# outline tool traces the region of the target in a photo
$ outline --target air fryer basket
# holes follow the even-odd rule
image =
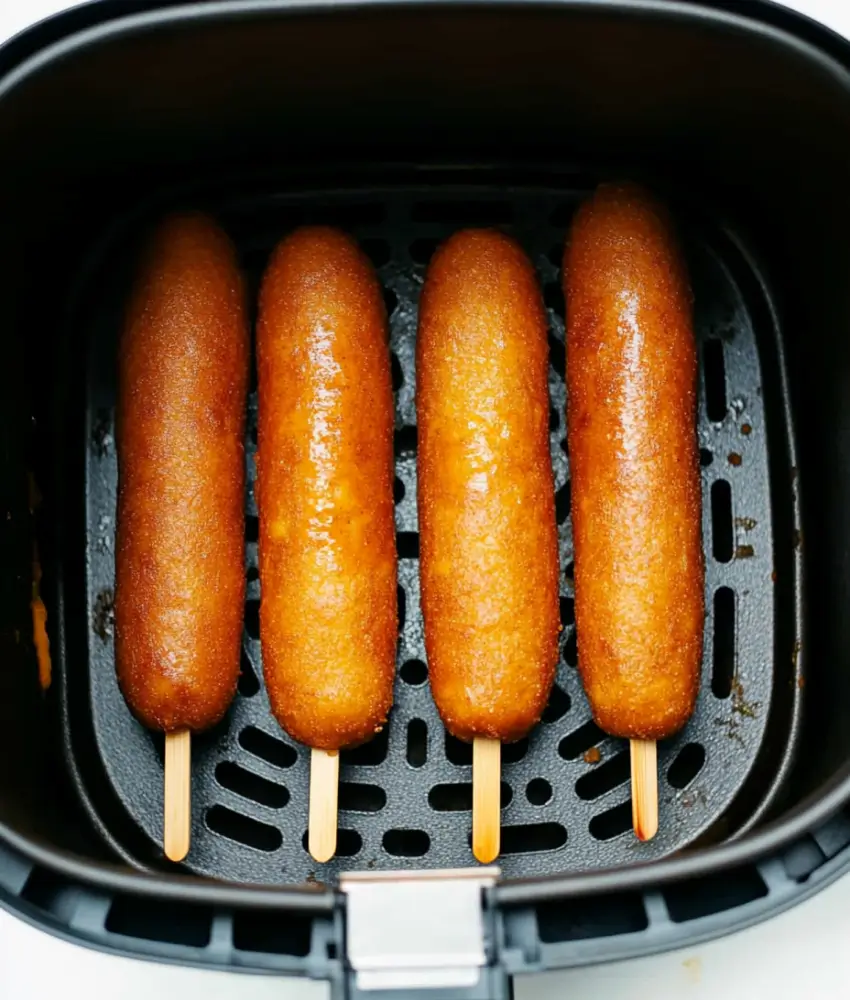
[[[632,835],[627,741],[609,739],[595,726],[575,667],[569,475],[566,449],[563,306],[558,280],[565,230],[581,190],[473,185],[474,173],[460,189],[441,176],[416,176],[416,186],[293,195],[262,194],[257,183],[216,196],[193,192],[234,234],[254,290],[274,241],[298,222],[329,221],[352,228],[372,256],[383,282],[390,320],[396,408],[396,511],[401,629],[394,706],[389,726],[374,742],[343,755],[338,855],[330,865],[316,865],[305,849],[309,756],[272,719],[262,679],[257,561],[257,512],[253,492],[257,394],[250,394],[247,434],[246,568],[248,580],[241,682],[235,705],[218,731],[195,741],[193,768],[193,843],[185,867],[202,875],[268,884],[331,879],[342,870],[364,869],[471,866],[471,748],[445,734],[429,691],[419,599],[414,348],[418,297],[430,252],[452,230],[470,224],[500,225],[524,242],[539,270],[551,321],[550,429],[560,536],[562,639],[557,684],[541,726],[504,750],[501,870],[506,878],[602,868],[660,858],[701,837],[726,837],[769,805],[792,752],[801,691],[795,662],[774,656],[774,646],[799,642],[790,602],[796,580],[774,580],[774,549],[791,550],[796,503],[784,433],[772,441],[765,407],[783,420],[782,385],[764,385],[758,350],[776,353],[780,346],[758,275],[730,237],[695,224],[686,229],[702,362],[699,402],[708,611],[702,688],[695,715],[680,734],[661,745],[660,833],[643,846]],[[131,234],[116,234],[88,269],[93,289],[79,291],[87,310],[70,316],[71,337],[88,343],[87,408],[78,479],[87,499],[85,528],[69,523],[67,533],[85,544],[87,645],[77,647],[75,628],[57,664],[68,693],[66,745],[80,790],[119,856],[148,863],[162,856],[163,741],[133,720],[116,685],[112,623],[117,463],[113,436],[117,342],[136,243]],[[784,506],[776,520],[786,533],[774,536],[769,469],[781,470],[773,501]],[[139,858],[119,831],[129,822],[148,840]],[[784,600],[783,634],[775,635],[775,606]],[[88,675],[69,676],[67,662],[88,663]],[[90,769],[104,772],[109,793],[90,780]],[[82,581],[66,577],[65,587],[83,591]],[[125,815],[114,821],[116,799]],[[71,367],[70,379],[87,378]]]
[[[586,0],[316,4],[263,0],[187,4],[103,0],[43,23],[0,49],[0,287],[5,355],[0,371],[2,650],[0,678],[0,902],[41,927],[112,950],[201,965],[289,972],[345,982],[345,897],[332,887],[340,868],[468,865],[468,810],[434,806],[465,806],[469,773],[460,748],[444,738],[429,698],[416,613],[411,338],[417,289],[432,242],[463,224],[484,222],[512,228],[534,257],[546,295],[552,333],[552,440],[562,510],[568,473],[563,440],[562,323],[556,260],[575,200],[601,178],[630,176],[648,183],[672,203],[694,274],[703,381],[700,418],[708,561],[705,678],[695,721],[665,749],[661,838],[644,850],[622,828],[628,794],[616,741],[603,741],[598,765],[581,756],[597,742],[573,668],[570,628],[548,717],[506,767],[504,880],[486,894],[488,989],[500,976],[647,952],[733,930],[804,898],[850,866],[850,544],[850,241],[850,145],[850,46],[808,21],[757,0],[728,4]],[[398,424],[398,525],[406,609],[395,711],[389,737],[347,760],[344,798],[343,827],[361,838],[358,852],[321,871],[303,851],[305,763],[267,715],[250,601],[242,689],[227,724],[196,743],[194,855],[176,872],[159,858],[160,770],[157,741],[133,723],[114,686],[108,618],[116,456],[111,441],[115,339],[139,237],[158,211],[187,203],[210,208],[232,233],[254,281],[274,240],[315,212],[357,233],[376,260],[391,309]],[[50,689],[39,691],[29,623],[35,537],[55,668]],[[238,833],[260,823],[273,850],[251,848]],[[569,563],[569,521],[561,519],[563,570]],[[565,573],[561,597],[567,626],[571,583]],[[30,472],[42,497],[30,514]],[[605,814],[611,839],[593,839]]]

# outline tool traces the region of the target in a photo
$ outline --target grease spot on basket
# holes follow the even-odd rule
[[[93,629],[100,639],[105,642],[112,638],[114,634],[114,591],[108,588],[103,590],[97,595],[93,613]]]

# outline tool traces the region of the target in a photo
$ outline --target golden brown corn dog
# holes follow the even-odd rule
[[[275,249],[262,283],[258,325],[259,427],[257,496],[260,522],[261,634],[266,684],[274,716],[292,737],[311,747],[331,751],[366,741],[384,726],[392,702],[397,632],[397,598],[393,487],[393,405],[387,324],[381,289],[370,262],[350,237],[329,228],[306,228],[292,234]]]
[[[447,729],[464,740],[480,737],[509,741],[522,737],[539,718],[547,702],[557,662],[559,621],[557,532],[548,427],[548,358],[547,329],[541,294],[531,264],[517,243],[495,231],[473,230],[457,233],[438,250],[430,264],[421,298],[417,352],[418,472],[421,590],[429,671],[434,698]]]
[[[146,725],[167,731],[208,728],[222,717],[234,695],[238,678],[244,601],[244,426],[249,360],[249,342],[242,281],[231,242],[211,220],[198,214],[169,218],[157,229],[138,276],[120,346],[119,398],[117,428],[119,479],[116,567],[116,655],[119,683],[132,710]]]
[[[564,290],[567,306],[567,414],[575,561],[575,604],[580,672],[598,725],[613,736],[649,740],[661,739],[677,731],[692,713],[699,685],[704,607],[700,509],[700,480],[695,422],[697,362],[688,277],[666,211],[635,185],[604,185],[577,211],[564,256]]]

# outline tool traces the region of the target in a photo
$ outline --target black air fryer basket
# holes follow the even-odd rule
[[[0,49],[0,272],[6,352],[0,408],[5,519],[0,519],[4,664],[0,685],[0,903],[42,927],[107,950],[191,964],[329,978],[341,995],[392,982],[399,991],[440,986],[433,996],[507,996],[510,975],[647,953],[735,930],[803,899],[850,867],[850,627],[845,609],[850,571],[850,250],[850,198],[850,45],[808,21],[762,2],[717,5],[658,2],[367,2],[337,5],[236,0],[224,3],[90,3],[35,27]],[[177,868],[161,857],[163,741],[133,720],[114,681],[115,349],[140,241],[161,213],[186,206],[211,211],[233,236],[253,293],[273,243],[302,222],[334,223],[356,234],[377,268],[390,319],[396,415],[396,513],[401,623],[394,714],[379,738],[342,756],[339,850],[333,863],[317,866],[305,849],[308,755],[273,722],[262,682],[254,466],[257,397],[253,384],[247,425],[246,602],[240,690],[225,722],[193,742],[193,850]],[[699,411],[707,613],[701,694],[693,720],[660,748],[660,832],[648,845],[631,834],[628,746],[595,728],[576,671],[560,256],[575,204],[602,179],[641,179],[672,205],[691,271],[700,357]],[[556,687],[540,726],[504,751],[500,872],[471,870],[471,751],[444,733],[429,692],[419,604],[414,346],[418,296],[430,253],[449,233],[468,225],[495,225],[519,239],[537,267],[550,320],[550,425],[560,539],[562,636]],[[32,638],[30,602],[39,570],[51,644],[52,682],[42,691]],[[440,921],[446,921],[454,955],[437,956]],[[440,919],[406,925],[440,897]]]

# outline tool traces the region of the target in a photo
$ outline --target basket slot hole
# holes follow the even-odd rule
[[[228,839],[249,847],[266,852],[275,852],[281,847],[283,840],[281,833],[277,828],[242,815],[223,806],[215,805],[206,812],[206,823],[210,830]]]
[[[723,345],[719,340],[711,338],[705,341],[703,348],[706,412],[709,419],[713,422],[722,422],[727,414],[727,397],[725,363]]]
[[[216,780],[221,786],[241,796],[264,806],[275,809],[283,808],[289,801],[290,795],[287,789],[253,773],[230,761],[225,761],[218,764],[215,770]]]
[[[559,339],[550,331],[548,335],[549,353],[550,364],[555,372],[562,378],[565,378],[566,360],[566,350],[563,342]]]
[[[246,578],[248,583],[253,583],[259,581],[259,570],[256,566],[252,566],[247,569]]]
[[[297,911],[286,913],[272,913],[236,909],[233,915],[233,947],[240,951],[306,957],[310,952],[312,929],[312,921],[307,914]]]
[[[473,788],[471,783],[448,783],[434,786],[429,792],[428,799],[430,807],[437,812],[450,812],[471,811],[473,800]],[[512,791],[508,783],[502,782],[500,786],[500,808],[504,809],[509,805],[512,799]]]
[[[244,621],[245,629],[251,639],[256,640],[260,639],[260,600],[252,599],[245,602],[245,610]]]
[[[239,744],[247,752],[273,766],[281,768],[289,768],[296,763],[298,755],[294,748],[273,736],[253,726],[248,726],[242,730],[239,736]]]
[[[564,244],[558,243],[551,246],[550,247],[547,253],[547,257],[552,265],[556,268],[560,270],[563,262],[564,250]]]
[[[535,853],[561,849],[567,843],[567,831],[560,823],[545,823],[522,825],[502,826],[500,855],[511,855]]]
[[[472,745],[457,738],[446,731],[445,738],[445,752],[447,760],[455,766],[471,766],[472,762]]]
[[[410,258],[417,264],[427,265],[440,243],[440,239],[429,237],[425,237],[412,240],[409,249]]]
[[[414,222],[451,225],[464,227],[505,225],[511,223],[514,217],[513,207],[509,202],[490,200],[465,200],[428,201],[418,202],[412,208],[411,217]]]
[[[578,779],[575,786],[577,795],[585,801],[591,801],[596,799],[629,780],[630,774],[630,754],[628,748],[615,755]]]
[[[565,318],[565,303],[564,294],[560,282],[554,281],[546,283],[544,287],[544,301],[546,306],[551,309],[561,318]]]
[[[338,805],[340,810],[368,813],[376,813],[385,807],[387,799],[385,790],[381,786],[367,784],[347,782],[341,782],[339,786],[338,799]]]
[[[565,576],[568,580],[573,581],[574,579],[574,562],[570,560],[567,564],[565,568]]]
[[[259,517],[252,515],[247,515],[245,523],[245,540],[249,543],[257,543],[259,536]]]
[[[393,492],[395,504],[399,504],[403,501],[406,494],[406,488],[402,479],[397,476],[394,479]]]
[[[713,461],[713,454],[709,449],[701,448],[700,451],[700,465],[704,468],[709,467]]]
[[[391,250],[390,245],[386,240],[378,238],[369,238],[361,241],[361,247],[370,259],[376,268],[380,268],[387,264],[391,258]]]
[[[724,699],[730,697],[735,668],[735,594],[729,587],[721,587],[715,592],[713,604],[713,660],[711,689],[716,698]]]
[[[551,433],[558,430],[560,423],[560,417],[558,411],[554,406],[550,406],[549,413],[549,429]]]
[[[537,920],[541,940],[546,943],[596,939],[645,931],[650,926],[640,893],[618,894],[584,897],[578,900],[561,899],[556,902],[540,904],[537,908]]]
[[[404,383],[404,377],[400,361],[394,351],[391,355],[391,374],[392,388],[394,392],[398,392],[402,387]]]
[[[243,649],[241,653],[240,662],[240,673],[237,687],[240,694],[245,697],[252,697],[258,693],[260,686],[257,674],[254,669],[247,652]]]
[[[363,843],[361,834],[354,830],[341,828],[337,830],[337,840],[335,853],[335,857],[340,857],[347,858],[354,857],[361,851]],[[302,844],[304,851],[309,853],[308,844],[309,834],[306,830],[302,837]]]
[[[339,829],[337,835],[336,856],[345,858],[356,856],[362,848],[362,837],[356,830],[343,829]]]
[[[403,633],[406,623],[406,593],[404,589],[401,585],[397,585],[397,604],[398,626],[399,633]]]
[[[502,746],[501,756],[503,764],[511,764],[516,763],[523,759],[527,753],[529,745],[529,739],[526,737],[512,743],[504,743]]]
[[[578,662],[577,639],[577,633],[575,628],[567,638],[564,647],[563,656],[565,663],[571,667],[575,668]]]
[[[412,719],[408,725],[407,730],[407,746],[406,755],[408,764],[412,767],[417,768],[422,767],[427,761],[427,726],[423,719]]]
[[[671,921],[680,923],[702,918],[742,906],[764,897],[768,894],[767,886],[755,867],[716,873],[710,877],[683,881],[662,890]]]
[[[560,620],[563,627],[566,628],[573,625],[575,621],[574,599],[571,597],[561,596],[559,600],[560,608]]]
[[[397,553],[399,559],[419,559],[419,532],[398,532],[396,537]]]
[[[383,848],[389,855],[400,857],[422,857],[430,850],[430,837],[425,831],[410,829],[393,829],[386,831],[383,837]]]
[[[358,747],[341,751],[340,759],[342,766],[378,766],[383,763],[387,756],[389,739],[389,728],[386,726],[376,734],[374,738]]]
[[[536,778],[531,780],[526,787],[526,797],[530,804],[539,806],[547,804],[552,799],[553,790],[551,784],[543,778]]]
[[[732,559],[734,542],[731,491],[730,484],[724,480],[717,480],[712,484],[711,494],[712,549],[715,560],[721,563],[727,563]]]
[[[395,430],[394,435],[394,453],[396,457],[407,454],[415,454],[417,450],[417,429],[416,425],[405,425]]]
[[[589,832],[595,839],[604,842],[615,838],[632,829],[632,806],[629,800],[599,814],[591,818],[589,825]]]
[[[411,686],[421,686],[427,679],[428,675],[427,666],[422,660],[416,659],[411,659],[402,664],[400,671],[401,677],[404,682]]]
[[[559,755],[566,760],[575,760],[591,748],[606,738],[606,734],[591,719],[573,732],[564,737],[561,741],[558,748]]]
[[[568,518],[570,513],[571,491],[571,484],[569,479],[556,491],[555,498],[556,516],[558,524],[564,524]]]
[[[561,719],[571,709],[571,700],[569,696],[562,688],[555,684],[552,689],[546,708],[542,714],[541,721],[548,724],[554,723]]]
[[[210,907],[185,904],[171,900],[166,906],[159,901],[142,897],[118,895],[113,899],[105,921],[105,928],[107,932],[133,938],[198,948],[206,948],[210,943],[213,912]]]
[[[704,765],[706,757],[706,751],[702,745],[695,743],[687,743],[679,752],[667,772],[667,779],[669,784],[676,789],[684,789],[695,779]]]

